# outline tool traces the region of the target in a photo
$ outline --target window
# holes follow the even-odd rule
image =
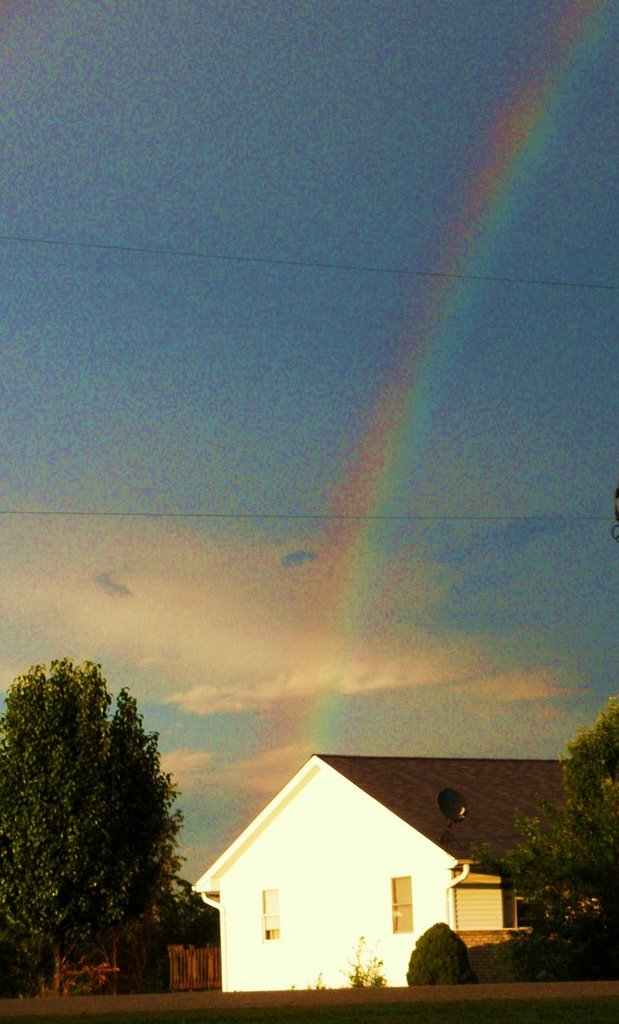
[[[392,878],[391,882],[392,896],[392,917],[394,933],[409,933],[413,931],[412,894],[412,880],[410,876]]]
[[[279,889],[268,889],[262,891],[262,921],[263,939],[264,941],[280,939]]]
[[[519,928],[530,928],[538,922],[528,903],[520,897],[516,897],[516,926]]]

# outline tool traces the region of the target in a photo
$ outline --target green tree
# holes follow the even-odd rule
[[[525,902],[530,931],[521,933],[512,944],[513,961],[518,977],[542,980],[619,978],[619,699],[613,698],[592,726],[579,732],[569,744],[563,762],[564,805],[541,804],[547,821],[527,820],[519,822],[523,842],[503,861],[502,869],[513,877],[516,891]]]
[[[4,714],[0,718],[0,915],[6,928],[52,954],[53,974],[43,982],[58,993],[62,988],[63,969],[87,946],[105,934],[112,936],[150,910],[178,866],[174,851],[181,818],[173,808],[175,793],[170,777],[161,770],[156,734],[146,734],[135,701],[122,689],[114,710],[100,666],[87,662],[80,666],[66,659],[52,662],[48,673],[44,665],[33,667],[28,674],[17,678],[8,692]]]
[[[205,905],[200,896],[193,891],[190,882],[175,876],[161,893],[157,903],[149,913],[142,915],[140,919],[122,930],[118,938],[118,962],[122,970],[119,981],[122,991],[167,991],[169,977],[168,946],[181,944],[202,947],[209,945],[219,945],[219,915],[217,911]]]

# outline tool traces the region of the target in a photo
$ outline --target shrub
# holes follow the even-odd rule
[[[351,988],[364,987],[384,987],[388,984],[383,971],[384,963],[377,956],[367,951],[365,937],[361,936],[354,951],[354,960],[349,962],[349,970],[344,972]]]
[[[474,983],[478,980],[470,965],[467,948],[461,938],[444,923],[437,923],[426,931],[418,940],[410,958],[407,979],[408,985],[463,984]]]

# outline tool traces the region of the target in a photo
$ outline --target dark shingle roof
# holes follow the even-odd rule
[[[520,838],[514,824],[515,814],[544,818],[538,802],[540,798],[556,803],[563,802],[560,761],[549,760],[487,759],[317,755],[327,764],[435,843],[442,845],[454,857],[465,860],[471,857],[471,847],[487,843],[495,855],[502,855],[517,844]],[[455,789],[465,798],[467,813],[465,818],[445,831],[447,823],[437,804],[438,793],[445,788]]]

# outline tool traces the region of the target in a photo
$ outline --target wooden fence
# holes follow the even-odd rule
[[[170,980],[169,987],[171,992],[216,989],[221,989],[221,966],[220,947],[211,945],[203,948],[198,948],[191,946],[174,945],[168,947],[168,952],[170,972]]]

